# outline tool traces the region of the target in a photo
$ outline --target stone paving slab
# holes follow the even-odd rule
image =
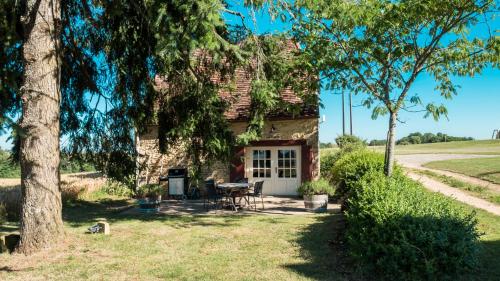
[[[226,215],[243,214],[247,215],[251,214],[274,215],[311,215],[316,214],[306,210],[302,199],[297,197],[286,197],[266,196],[264,199],[264,210],[259,200],[256,199],[257,205],[257,211],[254,210],[253,206],[241,208],[236,212],[228,208],[206,210],[204,207],[203,200],[165,200],[160,204],[159,213],[171,215]],[[329,203],[327,213],[340,213],[340,205],[338,204]],[[123,212],[132,214],[141,212],[140,208],[136,207]]]

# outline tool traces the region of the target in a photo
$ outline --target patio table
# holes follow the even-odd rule
[[[228,182],[230,183],[221,183],[217,185],[217,188],[221,189],[226,196],[230,199],[230,205],[236,212],[237,210],[237,206],[236,201],[235,201],[238,194],[244,194],[244,192],[248,191],[250,184],[248,183],[234,183]],[[243,195],[241,197],[248,201],[246,197]]]

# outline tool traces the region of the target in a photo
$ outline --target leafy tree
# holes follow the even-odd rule
[[[193,139],[187,145],[196,160],[227,155],[235,141],[245,142],[259,137],[264,114],[282,103],[275,94],[285,87],[302,87],[294,84],[293,79],[284,80],[283,75],[290,73],[288,61],[281,56],[279,40],[274,37],[254,37],[244,25],[226,25],[222,17],[223,13],[240,14],[230,10],[225,2],[208,0],[169,0],[137,1],[113,0],[78,1],[60,0],[16,1],[0,0],[0,81],[0,127],[13,129],[15,139],[14,154],[20,156],[23,200],[21,216],[21,240],[17,251],[28,254],[56,243],[63,233],[59,176],[60,147],[73,157],[90,159],[109,175],[122,179],[135,171],[135,134],[147,129],[149,124],[158,124],[160,149],[164,151],[178,140]],[[247,132],[237,139],[229,131],[223,114],[228,105],[219,95],[221,84],[213,81],[214,74],[230,81],[232,71],[239,65],[252,68],[257,78],[252,87],[253,112]],[[64,136],[64,144],[59,144],[60,136]],[[249,39],[246,44],[238,44],[245,38]]]
[[[494,0],[482,0],[478,1],[462,0],[445,1],[435,0],[404,0],[399,1],[379,0],[366,0],[356,1],[334,0],[322,1],[300,0],[291,5],[284,5],[284,14],[294,23],[292,34],[305,47],[306,66],[318,69],[327,81],[326,88],[336,90],[348,90],[357,94],[365,94],[364,105],[373,109],[372,117],[376,118],[380,115],[389,114],[388,142],[386,148],[385,174],[390,175],[393,169],[397,119],[401,110],[409,110],[414,106],[425,106],[426,116],[437,118],[448,113],[445,106],[424,102],[418,95],[410,96],[411,88],[417,78],[423,75],[427,75],[433,78],[437,84],[436,89],[444,98],[450,99],[457,94],[457,87],[451,80],[451,76],[471,76],[479,74],[488,65],[499,66],[500,48],[499,37],[493,35],[485,39],[471,37],[467,31],[490,16],[495,4]]]

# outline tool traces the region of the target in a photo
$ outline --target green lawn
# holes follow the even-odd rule
[[[500,184],[500,157],[496,157],[492,158],[464,159],[458,159],[442,161],[431,162],[424,165],[429,168],[451,171],[459,173],[474,177],[480,178],[494,183]]]
[[[426,170],[421,170],[413,169],[412,171],[418,174],[424,175],[432,178],[452,187],[454,187],[463,190],[472,195],[486,200],[492,203],[496,204],[500,204],[500,192],[494,191],[482,186],[477,185],[464,182],[453,177],[448,176],[439,174],[432,171]]]
[[[468,154],[489,154],[500,155],[500,140],[478,140],[474,141],[463,141],[449,142],[425,144],[409,145],[400,145],[396,146],[396,154],[410,154],[433,153],[441,153],[445,154],[449,153]],[[372,147],[369,147],[375,150],[383,152],[386,147],[380,146],[376,146]]]
[[[336,251],[329,245],[333,236],[335,221],[339,215],[318,215],[270,216],[266,215],[194,216],[138,215],[115,214],[106,210],[106,204],[82,202],[74,206],[65,208],[64,213],[66,233],[66,240],[60,248],[32,257],[0,255],[0,280],[29,280],[34,277],[55,280],[81,280],[85,279],[102,280],[301,280],[344,280],[341,273],[337,272]],[[83,234],[87,228],[99,217],[106,217],[111,226],[111,236]],[[113,205],[122,204],[119,200]]]
[[[437,153],[446,154],[450,153],[467,154],[500,155],[500,140],[478,140],[474,141],[463,141],[439,143],[408,145],[396,145],[396,154],[422,154]],[[321,150],[321,154],[323,155],[335,152],[339,148],[326,148]],[[385,149],[385,146],[370,146],[367,148],[383,153]]]

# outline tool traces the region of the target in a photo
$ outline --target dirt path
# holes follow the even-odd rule
[[[474,185],[478,185],[491,190],[498,192],[500,192],[500,185],[488,181],[454,172],[435,169],[428,168],[423,166],[424,164],[435,161],[458,159],[486,158],[497,157],[499,155],[483,155],[461,154],[414,154],[412,155],[396,155],[397,161],[404,167],[422,170],[427,170],[439,174],[452,177],[464,182],[466,182]]]
[[[432,191],[441,193],[445,195],[453,198],[459,201],[472,206],[500,216],[500,206],[498,206],[485,200],[472,196],[456,188],[454,188],[425,176],[415,174],[409,171],[408,176],[413,179],[419,181],[428,189]]]

